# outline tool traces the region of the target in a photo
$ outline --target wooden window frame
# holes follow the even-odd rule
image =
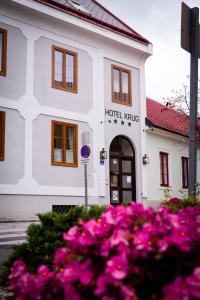
[[[188,178],[189,180],[188,171],[189,171],[188,168],[189,167],[188,162],[188,157],[181,156],[183,157],[181,157],[182,169],[182,188],[187,189],[188,189]],[[187,161],[186,167],[186,171],[185,169],[185,165],[184,161]],[[187,175],[187,178],[185,178],[185,177],[185,170]],[[187,185],[186,183],[187,181]]]
[[[76,124],[69,123],[52,120],[52,128],[51,133],[52,131],[51,142],[51,165],[55,166],[74,167],[78,167],[78,125]],[[66,127],[70,127],[74,128],[74,163],[67,163],[66,160],[66,140],[64,137],[64,132],[63,128],[68,128]],[[61,162],[56,162],[54,159],[54,139],[55,125],[61,125],[63,126],[62,131],[62,145],[63,161]]]
[[[2,70],[0,72],[0,76],[6,76],[7,60],[7,30],[0,28],[0,33],[2,33],[2,59],[0,63],[1,63]]]
[[[160,186],[165,187],[169,187],[169,158],[168,160],[169,154],[165,152],[160,151],[162,152],[159,152],[160,162]],[[166,173],[167,177],[167,183],[165,183],[164,174],[164,166],[163,159],[164,161],[163,157],[164,157],[165,155],[166,159],[167,175]]]
[[[5,111],[0,111],[0,122],[2,122],[1,127],[0,127],[2,132],[1,133],[0,149],[0,161],[3,161],[4,160],[5,150]]]
[[[131,74],[131,70],[120,67],[116,65],[112,65],[112,79],[111,77],[112,85],[112,102],[113,102],[124,105],[128,106],[132,106],[132,95]],[[120,99],[115,99],[114,94],[114,71],[115,69],[119,71],[120,71]],[[123,91],[122,76],[122,72],[124,72],[128,73],[128,97],[129,101],[128,103],[123,100]]]
[[[78,54],[69,50],[55,46],[53,44],[52,49],[52,88],[53,88],[70,92],[74,93],[78,93]],[[74,88],[71,88],[67,87],[66,78],[66,54],[68,54],[74,56]],[[57,85],[55,79],[55,51],[59,51],[62,52],[63,56],[63,61],[62,70],[63,74],[62,79],[62,83],[61,85]]]

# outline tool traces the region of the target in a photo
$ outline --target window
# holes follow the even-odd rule
[[[2,76],[6,76],[6,68],[7,52],[7,31],[3,29],[0,28],[0,75]]]
[[[77,151],[78,147],[78,129],[77,125],[73,124],[54,121],[52,121],[52,152],[51,157],[52,161],[52,165],[66,166],[77,167],[78,165]]]
[[[117,66],[112,65],[112,101],[115,102],[122,104],[131,106],[132,102],[131,95],[131,71]]]
[[[168,164],[168,153],[162,152],[160,152],[160,185],[163,186],[168,187],[169,185],[169,181]]]
[[[76,9],[85,13],[89,14],[89,11],[85,8],[77,1],[72,0],[68,0],[68,1],[71,5],[72,7]]]
[[[54,46],[52,48],[52,87],[55,88],[68,91],[71,92],[76,93],[78,92],[77,73],[77,53],[75,53],[71,51]]]
[[[182,163],[182,188],[188,189],[188,157],[181,157]]]
[[[4,160],[4,156],[5,140],[5,113],[4,111],[0,111],[0,160]]]

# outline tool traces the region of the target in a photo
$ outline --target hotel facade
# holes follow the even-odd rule
[[[0,218],[17,219],[32,218],[38,213],[66,208],[72,205],[81,205],[85,204],[84,159],[81,155],[81,149],[85,144],[91,149],[87,163],[88,173],[88,204],[107,204],[128,203],[132,200],[146,205],[157,205],[163,196],[164,189],[169,188],[170,195],[179,196],[178,190],[182,189],[187,193],[188,179],[188,120],[178,113],[146,97],[145,90],[145,61],[152,53],[152,44],[97,2],[93,0],[0,0],[0,7],[0,180]],[[198,181],[200,181],[200,152],[198,148]],[[107,159],[103,159],[102,155],[107,155]]]

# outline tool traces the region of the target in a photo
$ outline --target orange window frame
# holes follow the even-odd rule
[[[127,69],[114,65],[112,65],[112,79],[111,77],[112,85],[112,102],[113,102],[124,105],[128,106],[132,106],[132,93],[131,76],[131,70]],[[120,99],[115,99],[114,88],[114,70],[118,70],[120,73]],[[127,102],[123,100],[123,90],[122,73],[124,72],[128,74],[128,102]]]
[[[4,160],[5,150],[5,113],[4,111],[0,111],[0,161],[3,161]]]
[[[55,46],[52,46],[52,88],[58,89],[74,93],[78,93],[78,54],[69,50]],[[73,88],[67,87],[66,78],[66,74],[67,70],[66,65],[66,56],[67,54],[72,55],[74,58],[74,86]],[[58,85],[55,80],[55,52],[57,51],[61,52],[63,56],[62,73],[62,81],[61,85]]]
[[[52,131],[51,142],[51,164],[54,166],[76,167],[78,167],[78,125],[74,124],[57,121],[52,120],[52,128],[51,133]],[[69,127],[74,129],[74,143],[73,147],[74,155],[74,161],[75,162],[71,163],[66,162],[66,140],[64,135],[65,135],[66,128],[70,128]],[[56,162],[54,158],[54,145],[55,127],[57,125],[61,125],[62,127],[62,162]]]
[[[0,76],[6,76],[7,60],[7,30],[0,28],[0,32],[2,35],[2,53],[1,60],[0,64],[1,64]]]

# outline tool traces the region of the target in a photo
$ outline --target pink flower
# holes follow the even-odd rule
[[[118,255],[114,256],[109,260],[108,261],[106,265],[105,273],[110,274],[113,278],[118,279],[122,279],[126,277],[127,276],[128,268],[128,262],[126,256],[122,254],[123,255]]]
[[[186,285],[182,278],[181,277],[177,277],[173,283],[164,287],[163,289],[164,295],[164,300],[190,300],[189,290],[188,290]]]
[[[121,290],[122,294],[124,300],[138,300],[137,296],[136,296],[134,288],[129,285],[125,286],[126,285],[122,286]]]
[[[72,242],[76,240],[79,237],[80,233],[79,228],[76,224],[76,226],[74,226],[71,228],[70,228],[68,232],[64,232],[63,235],[63,239],[68,242],[72,241],[70,242]]]
[[[115,280],[108,275],[104,274],[102,275],[100,275],[97,279],[95,291],[94,290],[95,295],[99,296],[103,294],[107,291],[109,285],[113,284],[113,280]]]
[[[186,282],[187,285],[191,295],[195,298],[200,299],[200,267],[196,267],[192,275],[187,277]]]
[[[174,197],[170,199],[170,203],[173,204],[179,204],[183,201],[181,199]]]

